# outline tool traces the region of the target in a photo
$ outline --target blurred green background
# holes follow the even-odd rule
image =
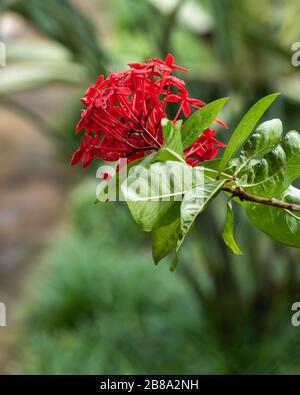
[[[200,217],[185,247],[178,271],[170,274],[166,260],[156,268],[152,261],[148,234],[140,233],[123,204],[93,205],[96,187],[95,166],[87,169],[69,168],[68,161],[77,142],[74,131],[81,106],[79,100],[86,88],[99,74],[124,68],[128,62],[165,55],[171,50],[178,64],[191,70],[185,76],[191,95],[209,102],[219,97],[230,96],[231,100],[221,115],[231,129],[220,133],[220,139],[226,141],[239,118],[253,102],[265,94],[280,90],[282,95],[268,112],[267,117],[281,117],[286,131],[300,127],[300,68],[291,66],[292,44],[300,39],[300,3],[296,0],[262,0],[258,2],[226,0],[89,0],[84,2],[77,0],[0,0],[0,40],[7,45],[7,66],[0,69],[0,301],[7,303],[8,326],[0,329],[0,373],[54,374],[259,373],[300,373],[300,329],[291,326],[291,305],[300,299],[300,255],[298,250],[280,246],[262,234],[237,210],[236,237],[245,255],[235,257],[219,237],[225,215],[217,199],[209,211]]]

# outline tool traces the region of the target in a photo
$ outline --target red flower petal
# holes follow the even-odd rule
[[[171,66],[174,64],[175,60],[175,59],[171,53],[168,53],[168,54],[165,59],[165,61],[166,65]]]
[[[190,107],[188,103],[189,102],[184,101],[183,104],[182,108],[185,116],[188,117],[190,113],[191,109],[190,111]]]
[[[82,151],[80,147],[78,150],[74,152],[70,161],[70,165],[73,166],[79,162],[82,157]]]
[[[181,102],[182,100],[179,96],[172,94],[171,94],[167,96],[166,100],[169,102]]]

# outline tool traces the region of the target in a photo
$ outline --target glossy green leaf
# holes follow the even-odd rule
[[[281,144],[286,155],[286,164],[287,182],[292,183],[296,178],[300,176],[300,134],[296,131],[289,131],[284,138]]]
[[[176,244],[179,236],[180,228],[180,208],[181,202],[177,200],[162,218],[156,223],[156,228],[152,230],[152,253],[154,261],[156,264],[162,259],[168,255],[176,248]]]
[[[155,229],[162,228],[160,227],[165,227],[169,225],[175,221],[176,219],[180,218],[180,211],[181,201],[174,201],[172,206],[170,208],[157,222],[155,226]]]
[[[283,193],[294,180],[300,176],[300,134],[294,130],[285,135],[281,143],[276,146],[264,155],[262,159],[258,160],[252,160],[249,165],[245,170],[245,174],[240,178],[239,182],[246,191],[266,197],[273,197]]]
[[[126,181],[122,183],[121,188],[126,201],[133,217],[137,224],[145,231],[150,231],[161,226],[161,220],[168,212],[176,201],[181,200],[183,194],[194,185],[200,183],[202,179],[202,174],[201,169],[193,168],[184,163],[173,161],[167,161],[165,162],[158,162],[151,165],[147,168],[137,166],[133,168],[133,172]]]
[[[254,158],[262,155],[269,149],[275,146],[279,141],[282,135],[283,128],[282,123],[280,119],[273,119],[263,123],[258,127],[250,138],[245,143],[240,155],[239,160],[241,166],[245,165],[249,161]]]
[[[204,130],[210,126],[224,105],[228,100],[228,98],[222,98],[207,104],[203,107],[197,111],[192,114],[186,121],[181,129],[182,140],[183,150],[193,144],[198,137],[202,134]]]
[[[235,240],[234,235],[234,219],[232,205],[230,200],[228,200],[227,205],[227,212],[224,227],[222,234],[223,239],[226,244],[234,253],[238,255],[242,255],[242,253]]]
[[[217,181],[205,181],[203,185],[196,186],[187,192],[184,196],[181,206],[181,228],[176,250],[179,250],[185,238],[196,218],[199,214],[205,210],[210,203],[217,195],[220,191],[226,180],[219,180]]]
[[[279,93],[275,93],[267,96],[261,99],[255,104],[251,108],[242,119],[234,131],[229,141],[222,158],[219,169],[220,174],[225,169],[228,163],[233,156],[240,148],[244,142],[248,137],[259,120],[274,100],[278,97]]]
[[[180,231],[180,216],[171,223],[165,226],[157,228],[152,231],[152,253],[154,261],[156,264],[165,257],[176,248],[176,246]]]
[[[259,229],[278,242],[293,247],[300,248],[300,212],[290,211],[275,207],[258,204],[251,204],[245,201],[243,204],[249,218]],[[291,186],[279,199],[292,203],[300,204],[300,190]]]

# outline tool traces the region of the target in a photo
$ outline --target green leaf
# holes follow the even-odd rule
[[[166,118],[164,118],[161,120],[162,130],[163,135],[165,142],[169,137],[173,128],[173,122]]]
[[[181,128],[182,122],[181,120],[177,121],[175,125],[170,121],[166,119],[162,119],[162,129],[165,141],[164,145],[160,149],[157,153],[155,157],[155,161],[160,161],[175,160],[184,162],[183,155],[183,150],[181,138]]]
[[[174,201],[172,206],[170,208],[157,222],[155,226],[155,229],[159,229],[158,228],[167,226],[174,222],[176,219],[180,218],[180,211],[181,201]]]
[[[178,252],[183,242],[193,223],[197,216],[207,208],[210,203],[217,195],[220,191],[226,180],[219,180],[217,181],[205,181],[203,185],[196,186],[187,192],[184,196],[181,206],[181,229],[179,238],[177,244],[176,251]]]
[[[222,234],[223,239],[226,244],[234,253],[238,255],[242,255],[242,253],[235,240],[234,235],[234,221],[232,205],[230,200],[228,200],[227,203],[227,211],[226,218],[223,231]]]
[[[215,159],[203,162],[202,162],[197,166],[205,168],[204,169],[204,174],[211,179],[216,179],[218,175],[218,169],[220,161],[220,159]]]
[[[244,201],[243,205],[249,218],[259,229],[278,242],[293,247],[300,248],[300,212],[294,212],[275,207],[258,204],[251,204]],[[279,197],[280,199],[291,203],[300,204],[300,190],[291,186],[283,195]]]
[[[243,166],[252,159],[258,156],[262,155],[269,149],[277,144],[281,138],[283,129],[281,119],[272,119],[274,120],[267,121],[263,123],[258,127],[254,133],[246,142],[241,152],[239,160],[241,166]]]
[[[205,169],[214,170],[218,170],[220,162],[220,159],[214,159],[206,161],[200,163],[199,166],[203,166]]]
[[[171,263],[170,267],[170,271],[173,272],[174,272],[177,267],[179,259],[178,255],[176,252],[175,255]]]
[[[181,203],[180,201],[176,201],[163,217],[162,216],[156,225],[157,227],[152,230],[152,253],[154,261],[156,264],[173,250],[175,250],[177,241],[179,236],[180,228],[180,207]]]
[[[200,183],[202,179],[202,173],[201,169],[193,168],[184,163],[173,161],[167,161],[165,162],[158,162],[151,165],[147,168],[136,166],[132,169],[132,173],[126,181],[122,183],[121,188],[126,201],[133,217],[137,224],[145,231],[150,231],[158,227],[162,226],[162,220],[176,202],[181,200],[184,193],[194,185]]]
[[[197,138],[202,134],[204,130],[210,126],[224,105],[228,100],[228,98],[222,98],[205,105],[205,106],[200,109],[192,114],[186,121],[181,129],[182,141],[183,149],[185,149],[194,143]]]
[[[180,216],[173,221],[173,222],[168,225],[152,230],[152,253],[155,264],[157,264],[172,251],[176,248],[176,246],[180,231]]]
[[[251,108],[242,119],[234,131],[229,141],[222,158],[219,169],[220,173],[225,169],[228,163],[233,156],[240,148],[244,142],[248,137],[252,131],[256,124],[274,100],[278,97],[279,93],[275,93],[265,97],[261,99],[255,104]]]
[[[264,155],[262,159],[258,160],[254,159],[250,161],[249,166],[245,168],[245,172],[239,180],[239,184],[248,192],[267,197],[273,197],[283,193],[294,180],[300,176],[300,134],[295,131],[289,131],[284,137],[281,143],[276,146]]]
[[[202,162],[197,166],[202,167],[203,167],[205,172],[205,175],[213,179],[222,179],[226,178],[231,177],[236,169],[239,162],[237,158],[232,159],[229,163],[224,172],[222,172],[220,176],[218,169],[221,159],[219,158],[217,159],[213,159],[208,161]]]
[[[300,176],[300,134],[294,130],[287,133],[282,142],[282,147],[285,152],[286,156],[286,168],[287,182],[292,183],[296,178]]]

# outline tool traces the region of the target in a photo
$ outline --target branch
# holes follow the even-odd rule
[[[221,189],[225,192],[228,192],[232,194],[233,197],[237,197],[238,198],[242,201],[247,201],[256,203],[275,207],[283,209],[287,209],[287,210],[300,212],[300,205],[283,201],[275,198],[268,198],[248,193],[242,190],[239,186],[233,187],[227,186],[225,186]]]

